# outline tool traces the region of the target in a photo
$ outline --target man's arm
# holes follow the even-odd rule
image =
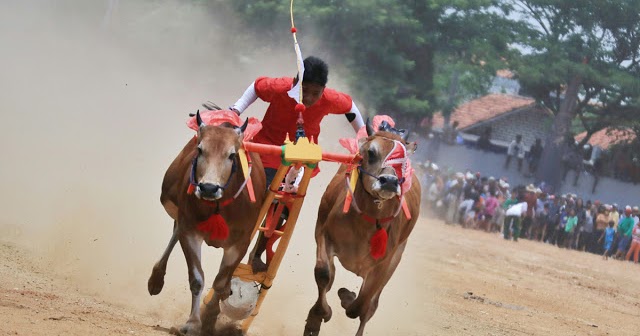
[[[347,119],[351,124],[353,128],[356,133],[365,125],[361,114],[355,103],[356,102],[352,102],[351,110],[345,114],[345,115]]]
[[[245,91],[241,97],[229,108],[235,111],[239,115],[254,102],[256,101],[258,97],[257,93],[255,89],[255,82],[253,82]]]

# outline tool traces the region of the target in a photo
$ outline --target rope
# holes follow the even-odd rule
[[[303,81],[303,61],[301,57],[301,53],[296,33],[297,33],[297,29],[294,22],[294,10],[293,8],[294,0],[290,0],[290,8],[291,30],[294,42],[294,48],[296,52],[297,62],[297,68],[299,76],[299,81]],[[301,84],[299,90],[299,95],[301,102],[303,95],[303,89]]]

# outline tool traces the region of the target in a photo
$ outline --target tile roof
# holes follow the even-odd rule
[[[625,130],[609,128],[605,128],[593,134],[589,140],[588,143],[594,146],[598,146],[604,149],[606,149],[613,145],[617,143],[628,142],[633,141],[637,136],[630,130]],[[585,131],[575,136],[576,141],[581,141],[585,137],[587,132]]]
[[[505,94],[490,94],[468,102],[461,105],[455,109],[450,118],[451,122],[458,121],[459,124],[458,129],[462,130],[479,122],[485,121],[515,110],[535,104],[534,99],[525,97]],[[441,113],[439,112],[433,115],[433,126],[440,129],[444,124],[444,119]]]

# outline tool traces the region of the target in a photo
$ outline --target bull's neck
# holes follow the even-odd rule
[[[354,200],[362,213],[374,218],[379,219],[389,217],[394,215],[400,205],[398,197],[382,201],[376,198],[367,192],[363,186],[362,181],[359,181],[354,192]]]

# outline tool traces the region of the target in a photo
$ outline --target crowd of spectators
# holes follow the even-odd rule
[[[497,178],[467,171],[463,172],[445,172],[439,169],[436,164],[428,162],[422,165],[423,209],[431,215],[442,219],[448,224],[457,224],[467,228],[499,233],[505,239],[516,241],[520,239],[527,239],[558,246],[562,248],[573,249],[602,255],[606,259],[610,257],[620,260],[633,260],[637,264],[640,251],[640,210],[637,206],[628,205],[621,207],[614,203],[604,203],[599,200],[586,200],[575,194],[549,194],[543,191],[545,186],[524,185],[510,186],[506,178]]]

